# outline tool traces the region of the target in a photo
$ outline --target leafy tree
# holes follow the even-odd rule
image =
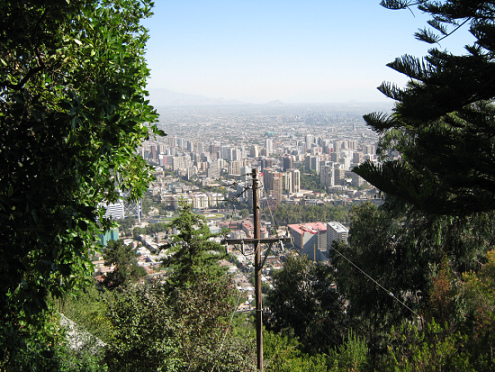
[[[125,244],[121,239],[117,241],[109,241],[108,245],[104,252],[105,264],[107,266],[114,266],[114,271],[108,272],[104,280],[104,284],[107,288],[112,289],[128,284],[146,276],[146,270],[142,267],[138,265],[137,254],[132,247]]]
[[[310,190],[314,191],[323,192],[325,191],[320,182],[320,178],[316,171],[314,170],[307,171],[301,168],[300,169],[301,173],[300,174],[300,185],[302,189]]]
[[[110,371],[178,371],[183,364],[178,357],[178,341],[174,336],[176,326],[171,309],[168,305],[168,296],[163,289],[142,287],[137,289],[129,288],[115,296],[115,301],[109,302],[109,317],[115,330],[114,341],[109,344],[106,359]]]
[[[138,240],[140,235],[153,235],[162,232],[166,232],[170,230],[170,226],[168,224],[162,223],[155,223],[142,227],[134,227],[133,230],[133,235],[134,239]]]
[[[345,342],[337,347],[331,350],[330,351],[329,359],[331,360],[331,371],[340,372],[366,370],[368,359],[368,349],[364,338],[358,336],[351,330],[349,329]]]
[[[199,371],[210,370],[227,371],[250,367],[253,360],[251,345],[234,336],[231,320],[242,298],[241,294],[237,291],[231,277],[226,274],[226,268],[219,266],[219,261],[226,256],[225,247],[213,240],[217,235],[211,233],[204,218],[193,213],[190,205],[182,202],[179,216],[169,224],[178,232],[171,237],[172,253],[163,263],[170,269],[166,289],[170,295],[170,305],[175,315],[174,320],[178,326],[176,336],[179,341],[180,358],[188,367],[187,371]]]
[[[106,361],[110,370],[139,371],[161,370],[166,371],[199,371],[212,370],[225,371],[250,370],[254,359],[252,347],[248,341],[240,338],[234,333],[231,320],[238,303],[227,303],[224,298],[229,298],[235,288],[232,284],[219,280],[215,283],[203,277],[198,277],[198,284],[173,292],[166,286],[157,285],[139,288],[127,287],[121,292],[115,292],[115,300],[109,303],[110,312],[109,317],[115,331],[113,340],[109,343]]]
[[[76,349],[70,344],[67,332],[67,328],[61,325],[61,317],[50,307],[46,314],[42,312],[32,316],[29,322],[20,319],[20,324],[13,324],[9,322],[3,322],[0,326],[0,352],[2,371],[22,371],[43,372],[48,371],[75,372],[87,372],[106,371],[106,366],[102,359],[103,350],[92,343],[80,345]]]
[[[244,218],[249,217],[250,213],[249,209],[245,208],[241,210],[240,213],[241,217]]]
[[[264,332],[263,342],[264,344],[264,363],[266,372],[304,372],[308,371],[315,372],[321,372],[328,371],[326,356],[323,354],[318,354],[313,356],[301,353],[300,344],[294,336],[271,332]]]
[[[149,73],[144,58],[144,48],[148,33],[139,21],[151,15],[151,1],[123,0],[28,0],[24,1],[9,0],[1,2],[0,42],[0,199],[0,312],[6,339],[20,339],[19,343],[5,341],[2,356],[2,369],[23,353],[31,350],[22,339],[30,339],[52,352],[56,344],[44,341],[43,331],[50,313],[48,297],[61,297],[83,284],[84,274],[93,272],[90,260],[97,233],[110,227],[110,222],[103,219],[103,209],[98,205],[118,200],[120,191],[130,191],[130,198],[135,199],[144,191],[152,176],[149,168],[135,150],[151,134],[164,134],[154,126],[147,126],[156,120],[157,114],[145,98],[146,79]]]
[[[439,371],[473,372],[480,371],[470,364],[469,353],[462,345],[468,342],[468,338],[460,333],[442,326],[434,321],[426,324],[426,329],[420,330],[415,326],[411,324],[404,324],[396,329],[392,330],[388,348],[389,356],[380,367],[380,370],[387,371],[422,371],[420,372]]]
[[[366,163],[354,169],[356,173],[389,195],[394,195],[412,204],[418,209],[434,214],[464,215],[482,211],[490,211],[495,208],[494,181],[493,135],[495,130],[493,99],[495,95],[495,89],[491,83],[495,77],[494,47],[495,9],[493,1],[445,0],[441,1],[417,0],[385,0],[381,4],[390,9],[403,9],[417,5],[420,10],[430,15],[429,29],[420,30],[416,35],[418,39],[432,44],[438,43],[454,31],[459,32],[463,25],[469,26],[469,31],[474,37],[474,43],[465,46],[466,54],[456,55],[434,48],[429,51],[427,56],[421,59],[406,54],[387,65],[410,78],[408,85],[402,89],[390,83],[383,83],[378,89],[383,93],[397,102],[391,115],[376,113],[365,116],[366,123],[378,132],[385,134],[385,150],[397,150],[401,158],[387,160],[381,165]]]
[[[307,256],[294,256],[289,256],[282,270],[273,275],[273,290],[267,295],[268,311],[265,321],[268,329],[278,332],[285,330],[293,330],[294,334],[299,340],[303,351],[313,354],[327,351],[329,346],[339,345],[342,341],[343,315],[343,301],[334,286],[333,268],[322,263],[311,263]]]
[[[108,304],[112,299],[111,292],[105,290],[93,279],[94,284],[65,298],[64,300],[54,304],[62,314],[72,321],[76,323],[79,328],[83,329],[99,339],[103,342],[107,343],[111,342],[113,335],[113,328],[107,316],[108,308]]]
[[[128,217],[124,219],[119,221],[119,225],[123,228],[132,228],[135,224],[136,226],[136,218],[132,217]]]
[[[457,292],[461,294],[461,301],[464,302],[465,310],[465,322],[462,323],[462,330],[468,337],[471,342],[466,346],[470,353],[470,363],[479,371],[487,371],[495,369],[495,360],[492,351],[495,346],[495,319],[493,315],[495,311],[495,251],[492,250],[487,253],[487,262],[478,273],[472,272],[462,274],[462,281]],[[453,303],[457,298],[452,299]]]
[[[148,37],[140,20],[151,15],[151,1],[123,0],[61,0],[21,1],[2,1],[0,48],[0,104],[1,108],[0,135],[2,166],[0,170],[0,262],[0,308],[6,309],[6,302],[16,303],[27,315],[46,309],[46,295],[61,296],[79,284],[82,272],[91,272],[90,253],[94,246],[94,233],[108,228],[110,223],[102,218],[103,210],[98,204],[117,201],[120,191],[129,191],[133,200],[143,192],[152,176],[149,168],[135,150],[151,133],[164,134],[155,127],[146,125],[155,121],[158,116],[145,98],[144,88],[149,71],[144,60],[145,43]]]
[[[255,359],[252,343],[235,335],[232,323],[232,319],[243,296],[237,291],[231,277],[223,276],[214,279],[203,273],[196,277],[196,282],[171,293],[170,304],[173,311],[180,358],[188,367],[183,370],[194,371],[216,370],[221,371],[235,371],[244,369],[251,370]]]
[[[335,206],[329,203],[327,204],[311,206],[313,205],[294,205],[290,204],[277,206],[273,211],[264,211],[265,218],[272,219],[274,224],[280,226],[293,223],[324,221],[340,221],[344,223],[349,223],[349,207]]]
[[[465,320],[468,303],[459,279],[466,270],[478,270],[486,260],[485,253],[492,245],[494,198],[493,150],[494,118],[493,99],[495,92],[491,82],[495,75],[493,54],[494,14],[494,1],[428,1],[391,0],[381,2],[386,8],[399,9],[416,6],[433,18],[428,22],[431,29],[420,30],[415,37],[430,43],[438,42],[466,24],[474,37],[474,42],[466,47],[466,53],[458,56],[434,47],[423,60],[406,55],[387,65],[411,79],[404,89],[385,82],[378,89],[397,102],[391,115],[376,113],[365,116],[368,125],[381,134],[379,149],[383,163],[379,165],[368,163],[355,168],[355,172],[387,194],[386,206],[391,214],[383,214],[385,210],[363,217],[360,223],[351,227],[350,248],[336,247],[348,258],[401,300],[424,316],[425,324],[421,330],[412,324],[401,326],[401,315],[386,304],[386,291],[382,291],[382,298],[370,296],[370,291],[379,286],[372,280],[353,281],[357,276],[345,278],[347,272],[360,271],[335,254],[340,286],[350,300],[351,313],[362,301],[360,316],[369,322],[374,315],[376,327],[385,338],[387,326],[396,325],[401,329],[392,336],[393,361],[388,370],[491,370],[491,356],[477,341]],[[386,227],[377,226],[368,218],[377,215]],[[443,323],[439,325],[431,319],[440,319]],[[368,225],[375,225],[366,233]],[[376,239],[372,231],[378,232]]]
[[[152,207],[152,203],[151,198],[149,195],[145,195],[142,200],[142,210],[144,215],[148,215]]]
[[[349,302],[348,312],[352,317],[365,319],[367,323],[366,328],[369,332],[367,338],[379,336],[378,330],[388,326],[405,317],[415,316],[407,308],[402,306],[392,294],[398,296],[401,301],[406,301],[409,307],[417,307],[418,296],[410,296],[406,299],[401,295],[409,291],[412,295],[426,290],[428,283],[428,263],[432,255],[431,251],[419,251],[415,241],[407,238],[404,227],[404,219],[395,219],[388,212],[367,203],[353,209],[351,213],[351,227],[349,235],[349,245],[341,244],[335,246],[330,251],[332,255],[332,263],[336,269],[336,279],[339,290]]]
[[[137,240],[138,240],[140,235],[142,235],[146,234],[146,229],[144,228],[138,227],[134,227],[133,230],[133,238]]]
[[[493,333],[494,327],[493,315],[495,294],[493,290],[494,280],[495,255],[493,250],[487,253],[487,263],[477,272],[464,273],[462,277],[451,271],[448,260],[444,260],[439,270],[432,277],[433,286],[425,310],[425,319],[422,329],[408,322],[392,328],[388,345],[388,357],[383,360],[380,370],[393,371],[399,370],[410,371],[493,371],[495,363],[492,352],[494,343]]]
[[[178,217],[169,225],[177,232],[171,238],[170,256],[163,262],[168,270],[167,280],[164,284],[156,283],[151,287],[135,290],[131,287],[124,288],[122,296],[117,295],[115,303],[110,303],[110,318],[116,330],[114,343],[110,346],[107,361],[110,370],[129,370],[200,371],[211,370],[222,371],[249,370],[254,360],[251,343],[237,336],[234,332],[232,320],[242,296],[236,289],[231,277],[226,274],[226,270],[219,265],[219,260],[226,256],[224,247],[211,239],[216,236],[211,233],[204,219],[200,216],[195,215],[189,205],[183,204]],[[142,363],[143,356],[147,359],[146,363]]]
[[[370,204],[364,204],[352,209],[349,244],[334,245],[331,251],[332,264],[336,269],[336,282],[340,292],[349,303],[346,311],[351,318],[351,324],[357,334],[365,338],[370,344],[370,351],[373,356],[385,352],[390,327],[400,325],[405,318],[416,323],[418,316],[425,317],[429,314],[439,321],[446,320],[459,321],[464,304],[456,300],[458,292],[451,290],[449,277],[459,277],[464,272],[471,270],[478,270],[480,263],[485,261],[485,253],[492,245],[493,218],[486,216],[453,217],[447,216],[425,216],[408,208],[394,210],[376,207]],[[444,309],[432,314],[432,309]],[[443,301],[433,302],[435,298]]]
[[[63,342],[63,333],[56,317],[54,319],[48,315],[42,313],[32,317],[30,323],[23,322],[21,328],[10,320],[1,322],[0,329],[0,353],[2,369],[8,371],[35,371],[60,370],[61,362],[60,358],[56,358],[58,346]]]

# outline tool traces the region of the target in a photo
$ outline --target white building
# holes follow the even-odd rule
[[[333,241],[348,243],[347,242],[349,231],[347,228],[340,223],[335,221],[332,221],[327,223],[327,242],[329,250]]]
[[[299,193],[300,191],[300,171],[297,169],[295,169],[291,171],[292,175],[292,189],[293,193]]]
[[[123,200],[119,200],[119,201],[115,203],[111,203],[107,205],[105,205],[106,211],[104,217],[107,218],[111,218],[116,220],[125,218],[124,204]]]

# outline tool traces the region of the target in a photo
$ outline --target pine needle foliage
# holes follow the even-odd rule
[[[396,101],[392,114],[372,113],[364,117],[369,126],[383,135],[380,145],[380,154],[399,153],[398,157],[385,160],[380,166],[369,162],[355,168],[355,172],[386,193],[404,200],[422,211],[433,214],[464,215],[495,210],[495,141],[495,109],[493,102],[495,95],[495,37],[495,1],[458,0],[430,1],[391,0],[381,2],[387,8],[396,10],[416,7],[431,16],[428,28],[419,31],[415,36],[420,40],[434,44],[455,32],[462,32],[466,27],[474,37],[474,41],[465,47],[466,53],[459,56],[433,47],[423,59],[405,55],[388,64],[388,66],[411,79],[405,88],[400,88],[393,84],[385,82],[378,89],[388,97]],[[400,131],[402,138],[396,137]]]

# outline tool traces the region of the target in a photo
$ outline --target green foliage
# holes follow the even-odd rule
[[[62,329],[58,323],[58,318],[53,319],[47,314],[42,313],[30,319],[30,323],[25,322],[14,314],[7,316],[2,313],[2,321],[0,327],[0,348],[1,364],[2,370],[13,371],[35,371],[58,370],[60,369],[61,362],[60,358],[56,358],[56,346],[64,342]]]
[[[465,215],[481,211],[489,211],[494,209],[492,189],[493,179],[489,169],[492,165],[492,134],[495,128],[492,119],[494,111],[493,106],[482,101],[447,115],[420,128],[394,128],[387,131],[382,139],[380,152],[398,151],[401,155],[400,159],[389,160],[381,165],[365,164],[356,168],[356,172],[387,194],[394,195],[413,205],[418,209],[433,214]]]
[[[100,288],[96,281],[93,285],[70,296],[59,302],[59,311],[69,319],[76,323],[78,327],[88,332],[102,341],[109,344],[112,341],[113,333],[113,328],[107,316],[109,302],[113,299],[109,291]]]
[[[176,329],[176,335],[179,346],[179,357],[187,366],[187,371],[203,371],[207,370],[230,371],[235,371],[243,368],[250,369],[254,360],[253,350],[250,342],[235,335],[232,324],[232,318],[243,296],[236,289],[230,277],[224,275],[216,278],[211,277],[207,274],[203,274],[196,277],[196,281],[185,288],[176,289],[171,295],[170,305],[173,310]]]
[[[458,298],[459,292],[454,285],[455,275],[452,271],[450,264],[447,258],[444,258],[442,262],[438,265],[437,269],[431,276],[431,284],[428,295],[428,305],[425,310],[427,319],[434,319],[442,324],[446,324],[450,321],[456,321],[460,320],[458,314],[458,307],[454,298]]]
[[[142,210],[144,215],[148,215],[151,209],[152,205],[151,197],[145,194],[142,200]]]
[[[150,288],[133,289],[129,288],[115,296],[115,300],[109,303],[110,312],[109,316],[115,330],[114,341],[108,347],[106,359],[110,371],[171,371],[178,371],[182,364],[181,360],[177,357],[178,341],[174,336],[175,328],[172,311],[168,305],[168,295],[161,288]]]
[[[180,212],[178,217],[171,221],[169,228],[175,229],[177,233],[171,235],[170,242],[173,245],[169,252],[174,253],[164,260],[164,265],[171,268],[172,272],[168,279],[170,284],[175,288],[185,288],[189,285],[195,283],[198,275],[202,274],[206,274],[212,278],[220,276],[225,273],[225,269],[222,269],[218,264],[220,260],[227,257],[226,251],[224,246],[213,239],[219,235],[211,233],[204,217],[194,214],[191,206],[184,202],[180,206]]]
[[[146,270],[142,267],[138,265],[137,257],[138,255],[132,247],[125,244],[121,239],[117,241],[109,241],[109,242],[104,252],[105,264],[107,266],[113,266],[114,270],[106,274],[104,281],[104,285],[109,289],[114,289],[118,287],[128,285],[146,276]]]
[[[466,217],[425,216],[402,206],[396,210],[377,208],[369,203],[352,209],[349,245],[341,244],[333,246],[331,261],[336,270],[336,280],[339,291],[349,303],[347,310],[356,333],[370,342],[370,352],[373,357],[385,352],[390,327],[399,324],[405,319],[417,321],[418,315],[433,317],[442,321],[449,320],[456,323],[462,320],[465,304],[459,297],[459,289],[451,286],[452,280],[443,274],[444,262],[449,266],[445,268],[456,274],[477,269],[480,262],[485,261],[485,253],[492,244],[493,219],[488,215],[482,215]]]
[[[343,223],[349,222],[349,209],[351,208],[340,206],[335,206],[331,204],[315,205],[317,206],[297,204],[299,205],[286,204],[278,206],[271,212],[264,211],[264,217],[267,219],[273,219],[274,224],[278,226],[283,226],[288,224],[308,222],[327,221],[339,221]]]
[[[119,227],[119,232],[124,234],[125,237],[130,237],[133,235],[132,232],[132,228],[137,224],[137,220],[133,217],[129,217],[118,221]]]
[[[240,214],[242,218],[246,218],[249,217],[250,213],[251,213],[249,209],[245,208],[240,211]]]
[[[422,371],[426,372],[435,371],[446,371],[470,372],[479,371],[470,362],[469,357],[469,353],[464,349],[463,345],[468,342],[468,338],[455,331],[440,325],[433,321],[426,324],[426,328],[423,332],[415,326],[410,324],[404,324],[397,330],[392,330],[389,350],[389,356],[379,370],[388,371]]]
[[[494,281],[495,254],[491,250],[487,255],[487,262],[478,273],[471,272],[462,274],[462,282],[452,271],[448,261],[444,261],[432,279],[432,287],[421,328],[408,322],[393,328],[390,333],[391,338],[388,345],[388,357],[383,359],[382,370],[399,371],[493,371],[495,364],[492,352],[494,343],[494,306],[495,302]]]
[[[411,296],[404,300],[400,294],[408,292],[413,294],[426,289],[428,282],[428,261],[431,257],[431,251],[422,252],[418,251],[415,241],[404,232],[403,219],[395,219],[384,210],[376,207],[371,204],[364,204],[358,207],[353,208],[351,215],[351,227],[349,241],[349,245],[341,244],[335,246],[332,252],[332,263],[336,269],[336,279],[339,290],[350,303],[348,311],[353,317],[366,319],[369,323],[367,327],[370,331],[370,335],[376,338],[379,334],[377,327],[383,332],[389,326],[402,317],[409,317],[414,315],[399,303],[388,291],[398,296],[411,307],[416,307],[417,296]],[[381,285],[376,284],[355,267],[357,266]]]
[[[56,349],[55,357],[60,358],[61,362],[58,371],[65,372],[101,372],[108,371],[108,367],[103,360],[105,350],[101,346],[97,346],[89,344],[91,345],[86,345],[77,349],[73,349],[66,345],[64,345]]]
[[[29,323],[19,317],[15,318],[12,314],[9,320],[3,317],[0,327],[0,354],[2,371],[24,371],[43,372],[47,371],[76,372],[87,372],[106,371],[106,367],[102,359],[102,349],[90,344],[80,346],[72,349],[68,341],[67,329],[61,326],[60,317],[51,309],[45,313],[39,313],[31,318]]]
[[[145,99],[144,87],[149,73],[144,60],[144,46],[147,39],[146,31],[140,24],[140,20],[150,15],[150,1],[114,0],[95,1],[29,0],[1,2],[2,16],[0,22],[0,155],[2,166],[0,170],[0,310],[2,317],[2,370],[62,370],[62,363],[55,367],[60,337],[46,328],[58,329],[48,310],[48,297],[60,298],[87,283],[88,273],[93,273],[90,258],[95,247],[95,235],[111,226],[111,222],[103,219],[103,211],[98,204],[116,201],[120,191],[130,190],[130,198],[136,198],[144,191],[151,178],[150,170],[134,150],[152,133],[163,134],[154,126],[148,127],[158,116]]]
[[[176,229],[177,233],[172,235],[171,240],[173,254],[163,262],[171,269],[166,288],[170,293],[172,307],[177,315],[175,321],[178,326],[177,335],[180,345],[180,356],[193,372],[215,369],[221,371],[228,371],[241,366],[249,366],[250,346],[233,335],[230,320],[242,297],[237,291],[231,277],[226,275],[226,270],[219,265],[219,261],[226,257],[225,247],[213,240],[217,235],[211,233],[204,218],[193,213],[190,205],[182,202],[179,216],[170,223],[170,227]]]
[[[134,224],[135,226],[137,222],[136,218],[130,217],[123,219],[118,221],[119,224],[121,228],[126,229],[130,229],[134,227]]]
[[[310,190],[320,192],[325,192],[325,191],[320,182],[320,177],[315,170],[307,171],[303,169],[300,169],[301,173],[300,174],[300,185],[301,189],[308,190]]]
[[[98,203],[114,202],[119,198],[119,191],[130,191],[130,198],[135,199],[144,191],[152,177],[149,168],[135,150],[151,133],[164,134],[154,126],[148,127],[158,116],[145,98],[146,79],[149,74],[144,57],[147,33],[139,21],[151,15],[151,1],[118,0],[32,1],[2,1],[0,56],[0,154],[2,165],[0,169],[0,255],[0,308],[5,311],[7,302],[14,303],[27,317],[46,309],[47,294],[60,297],[82,284],[83,273],[91,272],[90,253],[94,249],[95,233],[109,228],[110,222],[102,219],[103,211]]]
[[[118,295],[115,303],[110,304],[112,322],[116,330],[115,343],[111,345],[108,357],[108,364],[111,370],[126,370],[201,371],[211,370],[222,371],[250,370],[254,360],[251,343],[234,334],[232,319],[242,297],[235,287],[231,278],[219,264],[219,260],[225,257],[225,248],[211,239],[215,236],[210,231],[203,218],[194,214],[189,206],[184,204],[178,216],[169,226],[178,230],[172,237],[172,254],[164,263],[169,269],[168,281],[163,285],[155,282],[154,287],[136,291],[127,286],[122,296]],[[150,365],[140,365],[143,355],[150,359]]]
[[[425,29],[415,34],[418,39],[430,43],[439,41],[454,31],[461,32],[460,26],[466,24],[475,40],[472,45],[466,45],[464,55],[456,55],[434,48],[429,50],[428,55],[421,59],[406,55],[387,65],[410,78],[408,85],[402,89],[385,82],[378,88],[388,97],[397,101],[392,115],[377,113],[366,115],[365,120],[375,130],[390,138],[381,142],[381,153],[396,151],[402,156],[397,159],[389,159],[381,165],[366,163],[354,169],[356,173],[389,195],[393,195],[431,214],[466,215],[495,209],[493,139],[495,128],[493,99],[495,95],[495,88],[485,82],[494,80],[495,71],[493,34],[495,30],[493,1],[457,1],[453,0],[437,1],[389,0],[381,2],[386,8],[401,9],[415,6],[432,17],[428,24],[435,30]]]
[[[364,338],[359,337],[351,330],[349,329],[347,337],[344,343],[340,345],[335,349],[330,349],[329,358],[331,362],[331,371],[340,372],[367,370],[368,354],[368,350]]]
[[[326,363],[326,356],[322,354],[312,356],[304,354],[300,351],[300,345],[296,338],[292,335],[284,335],[280,333],[264,332],[263,340],[264,354],[264,363],[266,372],[321,372],[328,371]]]
[[[487,371],[495,369],[495,360],[492,351],[495,346],[495,250],[487,253],[487,263],[483,265],[480,271],[476,273],[472,272],[462,274],[462,282],[459,289],[460,294],[459,298],[452,298],[453,301],[462,301],[465,309],[465,320],[462,324],[462,332],[468,335],[469,343],[464,346],[470,351],[470,363],[479,371]]]
[[[292,330],[300,342],[302,350],[308,353],[314,354],[327,351],[329,346],[339,345],[342,341],[343,317],[342,309],[344,304],[334,286],[333,268],[320,262],[316,263],[310,262],[307,256],[298,256],[294,255],[288,257],[283,269],[273,275],[273,290],[269,292],[267,300],[269,308],[266,318],[266,326],[271,330],[278,332],[285,330]]]
[[[134,239],[138,239],[140,235],[153,235],[162,232],[166,232],[170,230],[170,226],[169,224],[161,223],[154,223],[146,226],[142,228],[143,227],[134,227],[133,232]]]

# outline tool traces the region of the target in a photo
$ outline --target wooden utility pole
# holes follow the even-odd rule
[[[261,273],[262,269],[261,258],[261,245],[259,241],[261,233],[260,232],[260,211],[259,188],[258,170],[253,168],[252,172],[253,182],[252,188],[253,196],[253,213],[255,257],[255,287],[256,309],[256,324],[257,346],[257,367],[259,371],[263,371],[263,343],[262,320],[262,295],[261,291],[262,283]]]
[[[250,244],[254,244],[255,258],[254,269],[255,267],[255,289],[256,311],[256,326],[257,348],[257,367],[259,371],[263,371],[263,339],[262,326],[263,322],[262,315],[262,294],[261,290],[262,286],[262,280],[261,276],[262,272],[262,268],[269,252],[266,253],[265,260],[261,261],[261,244],[264,243],[271,245],[278,242],[292,242],[292,238],[286,237],[265,238],[261,240],[260,200],[258,170],[256,169],[252,169],[252,173],[253,183],[252,187],[253,195],[253,213],[254,239],[249,238],[243,239],[225,239],[221,242],[224,244],[242,244],[246,243]]]

